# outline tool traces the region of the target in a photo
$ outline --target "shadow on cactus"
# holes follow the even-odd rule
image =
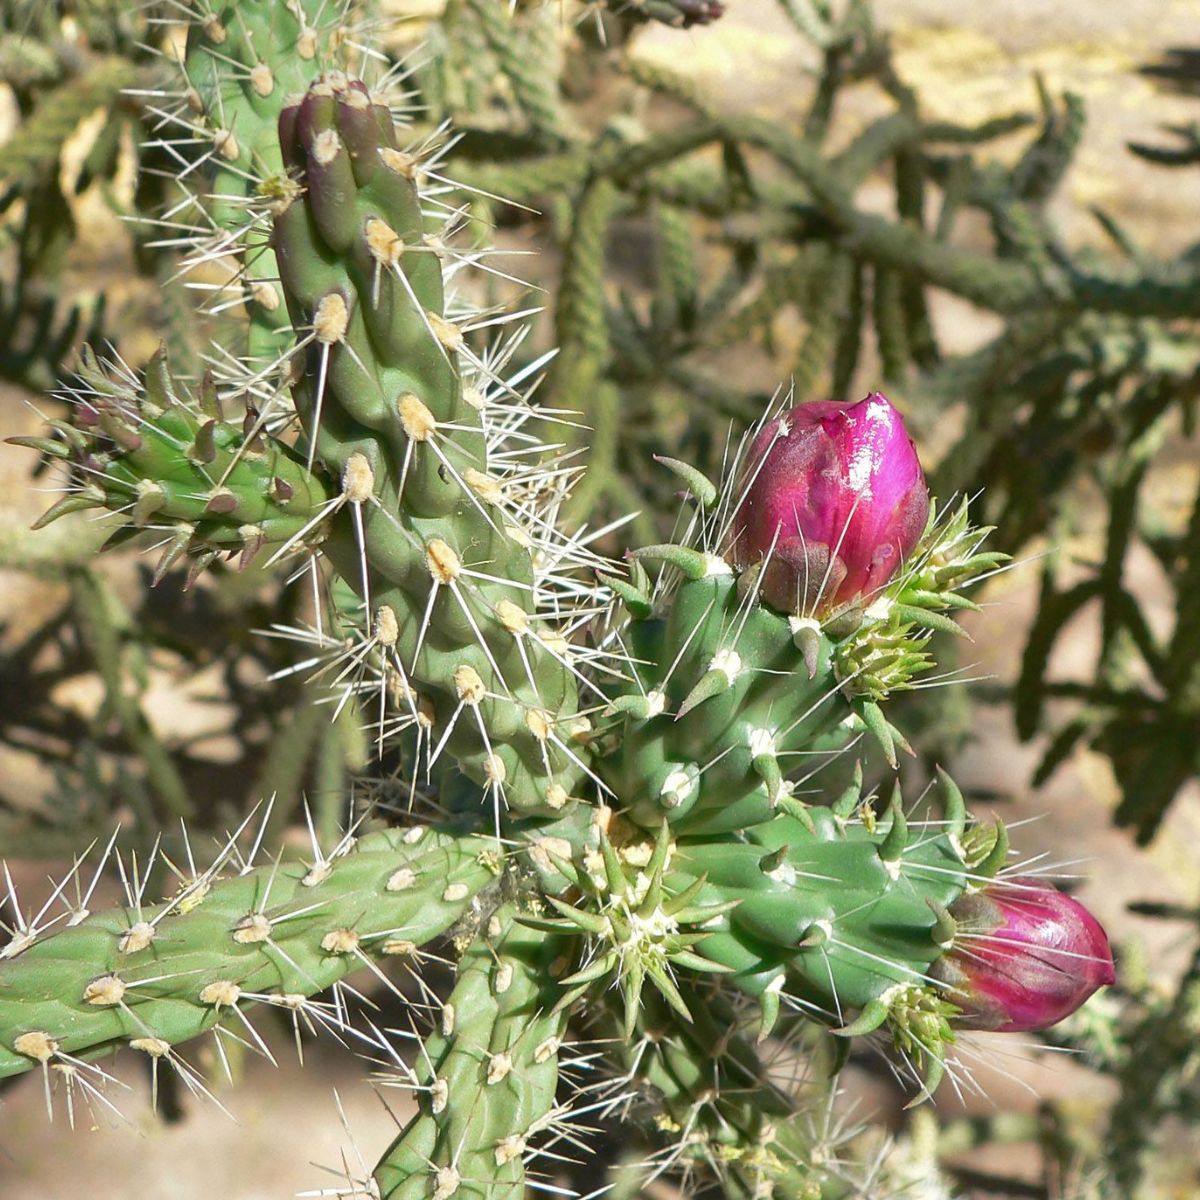
[[[254,1006],[274,1006],[385,1061],[417,1106],[368,1179],[346,1184],[376,1197],[512,1197],[555,1188],[588,1120],[628,1116],[649,1139],[638,1170],[714,1180],[729,1196],[840,1196],[870,1187],[875,1168],[846,1157],[818,1071],[879,1030],[917,1098],[948,1074],[971,1086],[963,1028],[1041,1028],[1113,979],[1105,936],[1080,908],[1011,865],[1005,828],[973,821],[949,776],[938,781],[938,810],[854,785],[836,797],[822,792],[820,766],[874,737],[892,762],[907,745],[884,708],[932,666],[928,637],[970,604],[960,589],[999,566],[960,506],[932,506],[900,416],[885,398],[768,413],[714,481],[684,462],[667,461],[689,494],[673,542],[630,547],[624,563],[608,562],[558,518],[575,470],[540,435],[564,416],[532,404],[528,373],[505,377],[514,337],[481,351],[477,335],[504,317],[473,310],[447,289],[470,263],[443,236],[458,214],[427,187],[420,157],[398,141],[391,111],[362,83],[330,71],[278,107],[278,143],[287,186],[272,189],[270,240],[294,349],[254,375],[248,430],[221,415],[238,382],[202,383],[193,406],[160,358],[143,379],[87,373],[73,423],[57,429],[80,490],[67,501],[123,513],[130,528],[167,526],[168,558],[320,552],[314,576],[351,639],[336,650],[341,687],[375,717],[378,739],[407,745],[419,802],[399,826],[369,810],[333,846],[314,841],[305,861],[274,857],[252,815],[207,868],[184,870],[175,895],[153,902],[127,862],[128,907],[89,913],[90,871],[81,861],[42,911],[21,915],[0,959],[0,1075],[42,1070],[47,1088],[102,1089],[107,1055],[125,1045],[202,1090],[182,1043],[205,1032],[268,1052],[250,1019]],[[411,1060],[356,1010],[344,976],[364,966],[386,983],[389,958],[418,962],[426,944],[448,933],[459,956],[455,981]],[[772,1081],[770,1054],[782,1045],[810,1064],[811,1084],[794,1094]]]

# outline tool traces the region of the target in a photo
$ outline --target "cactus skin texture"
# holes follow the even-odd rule
[[[342,65],[348,7],[323,0],[227,0],[218,4],[197,3],[190,27],[183,77],[187,88],[187,110],[179,123],[211,144],[209,197],[203,200],[218,248],[236,254],[245,307],[249,316],[247,353],[251,362],[272,360],[290,347],[290,332],[273,253],[257,243],[250,251],[245,231],[256,210],[285,180],[276,123],[287,98],[303,93],[322,71]],[[211,253],[212,245],[204,245],[199,260]]]
[[[620,1014],[603,1008],[597,1015],[597,1036],[613,1046],[614,1065],[639,1086],[644,1112],[634,1114],[639,1126],[655,1128],[667,1136],[689,1131],[676,1152],[686,1171],[717,1176],[727,1197],[748,1200],[763,1195],[833,1200],[853,1192],[834,1179],[829,1164],[836,1170],[836,1146],[827,1144],[805,1119],[795,1099],[769,1079],[735,1009],[721,992],[683,990],[693,1020],[680,1024],[660,997],[648,996],[632,1038],[618,1033]]]
[[[808,805],[793,777],[809,753],[838,751],[866,731],[893,761],[906,744],[880,707],[932,665],[926,647],[933,630],[955,631],[963,584],[997,565],[962,508],[931,519],[909,559],[886,585],[833,613],[778,612],[762,601],[761,561],[727,562],[749,437],[720,485],[672,460],[695,504],[679,543],[632,549],[624,576],[555,529],[554,462],[539,476],[527,440],[511,458],[502,450],[531,410],[472,348],[470,319],[445,299],[450,259],[434,212],[422,210],[420,162],[398,144],[389,109],[360,82],[330,71],[284,102],[276,93],[285,68],[299,84],[315,57],[288,63],[260,106],[243,85],[250,54],[272,36],[300,37],[309,7],[246,2],[211,13],[192,38],[237,48],[233,84],[213,74],[210,91],[250,105],[246,147],[259,146],[273,189],[271,246],[297,347],[284,365],[302,432],[294,448],[256,427],[248,439],[218,412],[207,382],[195,407],[167,402],[184,391],[156,359],[139,390],[131,382],[82,409],[85,429],[59,427],[69,457],[104,468],[94,492],[72,498],[179,524],[182,555],[319,541],[336,595],[353,588],[367,620],[352,648],[362,664],[379,661],[380,687],[442,810],[433,826],[373,831],[308,864],[248,865],[233,848],[171,900],[91,916],[66,905],[46,936],[25,921],[0,956],[0,1076],[38,1067],[99,1071],[88,1062],[125,1044],[185,1071],[172,1046],[215,1027],[248,1033],[247,1004],[269,1002],[309,1016],[323,1010],[311,998],[358,965],[374,967],[449,932],[460,956],[456,982],[412,1066],[396,1080],[416,1093],[419,1108],[362,1188],[387,1200],[520,1197],[541,1186],[541,1138],[576,1140],[583,1110],[622,1111],[636,1098],[653,1106],[662,1165],[715,1173],[730,1197],[860,1195],[798,1101],[772,1085],[746,1030],[812,1045],[885,1032],[914,1081],[929,1093],[952,1061],[957,1009],[936,974],[961,937],[953,914],[973,888],[1005,888],[1007,833],[970,822],[957,787],[941,778],[942,819],[916,820],[895,793],[883,811],[859,778],[840,798]],[[612,1085],[560,1074],[560,1048],[583,1022],[617,1062]],[[266,144],[263,122],[277,118],[278,146]],[[376,1029],[372,1050],[392,1047]]]
[[[700,897],[740,901],[725,919],[729,929],[699,944],[704,953],[739,970],[730,981],[756,987],[782,984],[785,970],[789,989],[835,1016],[870,1003],[896,984],[920,984],[930,965],[944,952],[937,941],[937,913],[963,893],[968,869],[948,834],[915,822],[910,830],[898,800],[873,832],[848,816],[859,807],[853,791],[837,809],[815,808],[808,812],[811,826],[783,814],[748,831],[746,841],[682,843],[677,850],[678,877],[668,881],[681,891],[699,877],[707,882]]]
[[[553,1007],[558,995],[550,969],[564,950],[563,939],[517,924],[518,912],[505,904],[486,920],[460,958],[455,987],[442,1008],[438,1030],[426,1040],[417,1082],[421,1109],[376,1166],[375,1177],[382,1200],[415,1200],[432,1194],[486,1200],[520,1200],[525,1194],[525,1162],[533,1137],[550,1125],[555,1102],[559,1052],[566,1030],[566,1012]]]
[[[684,28],[711,23],[724,14],[724,4],[716,0],[610,0],[609,7],[619,15],[635,20],[646,21],[656,21],[673,27]]]
[[[730,832],[769,818],[788,792],[779,759],[834,731],[850,714],[839,694],[829,639],[820,642],[811,678],[786,618],[741,598],[733,572],[719,559],[712,575],[683,581],[671,595],[664,615],[635,621],[630,631],[632,656],[639,662],[638,690],[617,702],[626,715],[613,755],[601,761],[600,772],[617,796],[636,797],[629,814],[648,828],[665,818],[680,832]]]
[[[464,332],[445,316],[442,273],[435,241],[426,237],[412,159],[397,146],[389,111],[372,101],[365,86],[334,76],[313,86],[300,104],[283,109],[280,125],[284,156],[304,190],[276,219],[273,241],[294,325],[309,330],[306,371],[293,393],[315,459],[361,499],[361,533],[355,511],[343,510],[333,522],[324,553],[371,606],[377,631],[382,623],[402,690],[432,707],[434,728],[447,731],[446,747],[465,776],[498,794],[510,811],[551,815],[579,790],[579,759],[569,743],[580,731],[575,683],[535,613],[536,587],[528,537],[505,516],[500,481],[491,474],[481,416],[465,396],[455,360]]]
[[[125,1044],[157,1056],[255,1002],[290,1004],[327,988],[370,956],[386,958],[398,942],[421,944],[449,929],[468,909],[474,896],[494,880],[496,859],[486,842],[417,827],[389,829],[367,836],[333,861],[261,867],[220,880],[217,868],[186,882],[175,899],[138,909],[78,916],[72,926],[23,948],[11,943],[0,963],[0,1077],[19,1073],[34,1065],[94,1058]]]
[[[329,497],[325,483],[311,472],[289,446],[258,434],[253,408],[238,422],[225,419],[212,376],[205,376],[196,400],[180,389],[168,373],[165,355],[161,349],[148,366],[141,388],[87,355],[69,399],[75,404],[73,423],[56,422],[54,439],[13,439],[67,460],[80,486],[44,514],[37,527],[72,512],[99,508],[124,515],[127,523],[108,540],[114,545],[146,528],[169,535],[155,570],[155,583],[181,559],[187,559],[190,581],[221,554],[235,555],[243,569],[266,547],[316,543]]]

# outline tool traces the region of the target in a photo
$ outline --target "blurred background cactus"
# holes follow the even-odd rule
[[[420,1112],[370,1179],[391,1134],[377,1124],[320,1195],[520,1195],[521,1181],[588,1194],[698,1194],[715,1179],[728,1195],[1162,1195],[1199,1185],[1170,1147],[1195,1135],[1196,874],[1188,866],[1200,713],[1200,474],[1195,470],[1200,297],[1194,228],[1165,239],[1135,194],[1070,191],[1088,124],[1084,98],[1016,57],[1006,96],[982,113],[922,74],[917,34],[889,31],[900,5],[818,0],[718,3],[250,0],[148,4],[9,2],[0,13],[0,367],[11,494],[73,482],[44,530],[26,529],[39,505],[23,494],[0,538],[7,606],[0,672],[0,846],[18,878],[67,880],[58,897],[8,884],[11,970],[86,996],[76,1044],[26,1021],[0,1070],[32,1066],[105,1124],[100,1075],[71,1057],[127,1040],[151,1068],[161,1114],[207,1128],[180,1090],[244,1111],[218,1078],[324,1024],[420,1099]],[[923,609],[937,684],[891,697],[884,719],[867,689],[853,699],[862,740],[805,784],[831,824],[799,805],[725,855],[671,869],[636,835],[666,818],[682,838],[720,838],[729,797],[777,796],[792,753],[839,748],[809,710],[837,667],[800,637],[785,667],[803,686],[750,700],[733,682],[784,619],[762,608],[747,642],[727,640],[746,599],[703,578],[651,589],[695,562],[663,546],[722,553],[697,502],[712,480],[729,508],[736,440],[770,409],[878,390],[898,403],[942,504],[970,494],[972,519],[1041,586],[1028,623],[967,616],[978,656],[939,610]],[[855,923],[850,899],[825,915],[803,900],[788,935],[769,932],[798,870],[864,884],[831,832],[893,864],[917,849],[952,882],[914,898],[934,941],[967,924],[962,869],[1000,869],[987,837],[944,861],[937,810],[912,811],[936,764],[954,764],[968,796],[1011,818],[1048,810],[1061,843],[1016,829],[1013,842],[1050,851],[1031,871],[1077,875],[1074,823],[1097,855],[1124,855],[1133,836],[1176,875],[1123,925],[1119,986],[1039,1039],[1087,1064],[1091,1108],[1038,1076],[1036,1107],[988,1072],[1009,1049],[999,1037],[957,1051],[939,1107],[899,1112],[946,1053],[940,1014],[909,993],[887,1009],[904,1084],[857,1038],[838,1095],[824,1080],[838,1054],[807,1017],[869,1018],[881,983],[816,944],[843,920],[863,954],[906,957]],[[1137,186],[1195,194],[1194,51],[1118,68],[1160,89],[1127,138]],[[71,944],[35,935],[101,906],[75,856],[119,826],[125,916]],[[493,844],[407,842],[397,829],[440,812],[484,839],[506,812],[550,822],[518,873]],[[754,735],[764,713],[799,730],[791,743],[694,773],[723,705]],[[1035,748],[1034,795],[982,753],[980,735],[1006,721]],[[150,1017],[135,988],[183,971],[201,1004],[156,997]],[[587,832],[574,798],[628,809],[634,826]],[[355,872],[336,904],[303,901],[340,858]],[[570,914],[522,906],[526,873],[550,896],[581,896]],[[374,90],[327,93],[294,107],[314,81],[343,70]],[[991,1115],[954,1117],[955,1092],[1001,1092]],[[727,897],[741,898],[725,933],[691,947]],[[662,550],[610,585],[611,561],[637,546]],[[791,953],[784,991],[746,963]],[[357,120],[383,103],[401,125],[396,141]],[[225,1031],[193,1059],[173,1043],[215,1024]],[[905,738],[916,755],[898,755],[907,803],[892,807],[891,760]],[[0,1013],[20,1011],[23,976],[0,979]],[[215,965],[203,950],[228,925],[237,953]],[[737,70],[768,77],[777,62],[787,86],[738,87]],[[646,707],[656,695],[683,717],[664,733]],[[860,1124],[851,1112],[864,1093],[892,1123]],[[320,544],[341,578],[321,581],[305,555]],[[593,624],[611,585],[624,599],[607,627]],[[568,1026],[555,1001],[578,991],[588,1005]],[[739,991],[711,983],[724,967],[756,980]],[[280,1017],[249,1026],[243,993]],[[125,970],[127,953],[154,955],[157,969]],[[971,596],[999,601],[1011,574]],[[456,1110],[481,1068],[478,1102]],[[890,979],[913,989],[921,962]],[[351,1019],[361,997],[384,1011]],[[431,1033],[412,1002],[439,1013]]]

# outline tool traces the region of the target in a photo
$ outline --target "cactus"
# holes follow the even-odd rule
[[[41,525],[72,512],[96,509],[125,513],[129,521],[109,539],[115,543],[148,528],[166,534],[166,544],[155,571],[155,583],[184,556],[192,579],[222,552],[236,554],[243,568],[266,546],[286,546],[318,539],[322,520],[330,504],[324,481],[312,474],[289,446],[259,434],[255,409],[247,407],[242,422],[226,419],[212,374],[207,373],[195,398],[185,393],[169,375],[165,353],[160,348],[140,384],[117,371],[107,371],[88,353],[69,398],[75,403],[74,423],[55,422],[53,439],[29,438],[15,440],[56,457],[68,459],[80,477],[81,485],[45,513]]]
[[[290,330],[273,254],[266,245],[266,210],[285,180],[277,124],[287,98],[303,93],[322,71],[345,65],[352,31],[353,4],[305,0],[226,0],[217,4],[188,0],[189,36],[177,83],[161,92],[159,115],[166,147],[189,165],[176,176],[184,193],[163,223],[173,233],[182,225],[194,229],[192,250],[180,266],[186,280],[213,259],[233,259],[236,295],[247,311],[245,365],[252,371],[267,367],[287,351]],[[197,162],[209,165],[202,195],[191,188]],[[212,308],[219,312],[230,304],[230,285],[221,285]],[[197,279],[196,287],[213,286]]]
[[[173,1046],[223,1022],[246,1028],[242,1009],[261,1001],[303,1011],[303,999],[331,985],[361,962],[401,952],[408,943],[420,944],[454,925],[477,893],[494,879],[495,862],[482,842],[416,827],[380,831],[356,842],[349,838],[327,855],[316,848],[313,862],[238,869],[236,843],[231,842],[208,868],[182,877],[177,895],[160,904],[135,903],[129,910],[90,914],[84,904],[68,905],[67,928],[44,940],[33,930],[19,934],[4,948],[2,1018],[8,1036],[0,1052],[0,1075],[11,1075],[39,1065],[87,1063],[120,1044],[171,1061]]]
[[[527,1159],[536,1155],[531,1142],[553,1124],[559,1057],[566,1026],[566,1012],[554,1006],[556,988],[552,969],[563,948],[556,938],[521,925],[519,911],[507,904],[493,912],[461,955],[455,986],[438,1016],[438,1029],[424,1042],[423,1067],[413,1084],[421,1092],[421,1109],[382,1158],[374,1173],[381,1197],[394,1200],[438,1194],[480,1198],[523,1197]]]
[[[686,28],[699,24],[707,24],[719,18],[724,13],[724,6],[721,0],[609,0],[608,6],[615,14],[634,21],[657,21],[673,27]]]
[[[496,322],[447,294],[469,259],[453,250],[420,156],[399,142],[390,109],[366,84],[297,51],[319,8],[243,3],[205,11],[193,31],[189,73],[210,114],[236,104],[245,117],[212,130],[214,218],[254,281],[270,260],[223,207],[236,178],[243,201],[270,194],[272,258],[289,325],[269,305],[250,311],[246,369],[188,386],[158,355],[141,378],[86,361],[73,419],[37,447],[66,460],[80,489],[51,512],[99,506],[124,516],[124,535],[165,522],[171,538],[159,574],[187,555],[195,572],[221,552],[320,552],[327,593],[351,637],[350,663],[380,695],[379,740],[397,745],[430,794],[431,818],[401,830],[372,812],[332,850],[258,866],[236,837],[164,902],[148,902],[136,869],[127,907],[101,915],[70,899],[77,870],[0,953],[0,1074],[56,1069],[97,1088],[107,1076],[97,1059],[126,1044],[195,1081],[175,1046],[208,1030],[264,1048],[245,1010],[262,1002],[352,1033],[342,991],[331,1008],[317,997],[359,965],[374,971],[448,933],[458,954],[456,979],[413,1065],[397,1062],[397,1082],[418,1094],[418,1111],[363,1186],[382,1197],[517,1197],[542,1185],[545,1143],[576,1132],[583,1111],[619,1112],[632,1087],[659,1111],[660,1146],[648,1169],[711,1170],[731,1197],[837,1195],[852,1183],[801,1101],[774,1085],[747,1030],[812,1050],[831,1031],[839,1048],[882,1029],[920,1096],[954,1066],[957,1034],[977,1017],[954,965],[978,935],[978,897],[1019,906],[1005,828],[972,822],[954,782],[941,778],[942,816],[919,818],[896,786],[883,806],[859,776],[837,796],[804,789],[821,763],[869,733],[893,765],[907,744],[883,707],[931,666],[930,634],[954,630],[965,584],[998,564],[961,506],[937,513],[897,412],[878,395],[864,403],[891,431],[840,480],[835,533],[780,560],[792,570],[841,567],[830,588],[774,587],[777,543],[812,535],[783,528],[797,496],[820,497],[829,470],[802,455],[765,470],[763,441],[859,412],[839,405],[764,416],[715,482],[684,461],[664,460],[689,496],[676,541],[629,547],[625,567],[602,558],[558,520],[572,471],[536,433],[560,414],[537,408],[503,369],[514,344],[482,351],[478,334]],[[562,1048],[584,1033],[603,1041],[617,1078],[582,1084],[568,1073]],[[1067,1000],[1046,1004],[1056,1017],[1112,978],[1106,946],[1094,941]],[[286,419],[257,401],[265,379],[287,383],[299,430]],[[290,330],[291,346],[263,375],[252,358]],[[357,1032],[373,1053],[395,1053],[383,1031]],[[254,82],[269,41],[271,89]],[[237,399],[246,424],[222,414]]]

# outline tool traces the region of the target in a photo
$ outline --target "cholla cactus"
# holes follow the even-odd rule
[[[299,94],[281,97],[247,56],[284,32],[304,38],[309,8],[248,3],[204,11],[193,36],[227,48],[204,59],[212,96],[241,95],[261,123],[224,132],[256,150],[239,168],[247,217],[238,231],[213,218],[241,256],[251,301],[277,286],[283,304],[253,309],[252,323],[292,345],[285,355],[193,383],[174,378],[160,356],[143,376],[86,365],[74,420],[48,445],[73,463],[79,488],[58,508],[105,507],[170,538],[160,572],[187,553],[197,569],[219,554],[319,554],[339,621],[353,632],[346,687],[378,696],[378,736],[404,742],[432,807],[397,829],[370,813],[333,848],[315,844],[307,861],[257,864],[236,838],[167,899],[94,914],[68,885],[0,951],[0,1075],[38,1068],[96,1088],[107,1078],[100,1059],[125,1045],[200,1086],[177,1046],[209,1029],[257,1042],[248,1010],[265,1003],[349,1034],[355,1025],[337,981],[450,933],[460,956],[456,982],[413,1064],[370,1026],[356,1032],[418,1097],[418,1112],[361,1188],[379,1197],[516,1197],[553,1175],[553,1142],[576,1134],[578,1113],[651,1107],[660,1144],[647,1169],[713,1173],[732,1196],[844,1195],[856,1177],[835,1151],[822,1100],[785,1093],[770,1081],[756,1045],[777,1036],[810,1056],[827,1029],[845,1042],[885,1029],[919,1093],[956,1065],[956,1030],[981,1023],[972,955],[990,956],[980,908],[1018,913],[1028,885],[1010,873],[1005,829],[973,823],[952,780],[941,778],[942,816],[918,820],[897,789],[880,810],[860,779],[835,798],[805,789],[813,768],[869,733],[893,760],[905,743],[882,707],[929,666],[928,636],[969,603],[958,589],[997,564],[961,508],[933,514],[899,415],[884,398],[764,416],[717,482],[671,459],[691,498],[677,542],[631,548],[623,565],[606,562],[557,523],[570,473],[536,436],[547,420],[503,369],[515,343],[481,354],[473,334],[496,318],[467,310],[446,288],[469,262],[447,247],[446,216],[420,155],[400,142],[389,106],[346,73],[314,70]],[[1018,972],[1034,999],[1013,1028],[1059,1017],[1112,977],[1107,945],[1092,922],[1048,980],[1040,968]],[[569,1047],[581,1036],[602,1039],[612,1078],[584,1075]],[[1005,961],[1020,965],[1039,940],[1005,930]],[[276,47],[270,77],[309,69]],[[267,103],[275,106],[273,141],[261,127]],[[1047,899],[1046,913],[1078,908]]]

